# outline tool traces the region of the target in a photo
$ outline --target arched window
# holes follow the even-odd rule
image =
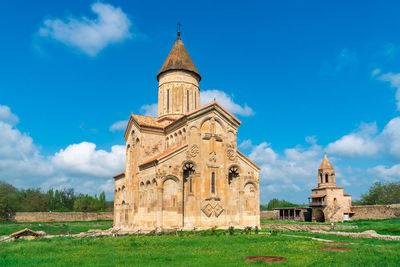
[[[167,112],[169,112],[169,94],[170,96],[169,90],[167,90]]]
[[[136,146],[135,145],[135,132],[136,131],[132,130],[131,135],[131,139],[132,147]]]
[[[187,90],[187,112],[189,112],[189,90]]]
[[[324,175],[320,174],[320,183],[323,183],[323,176]]]
[[[211,177],[211,193],[214,194],[215,194],[215,172],[212,172]]]
[[[325,182],[328,183],[328,174],[325,174]]]
[[[232,180],[237,177],[239,176],[238,167],[234,166],[233,166],[229,168],[228,181],[229,184],[231,184]]]
[[[191,163],[189,162],[185,164],[183,168],[183,174],[184,182],[190,181],[189,182],[189,191],[191,194],[192,190],[192,177],[189,176],[195,172],[194,167],[195,166]]]

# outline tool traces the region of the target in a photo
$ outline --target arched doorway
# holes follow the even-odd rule
[[[314,217],[316,222],[325,222],[325,219],[324,214],[322,210],[319,209],[315,211],[315,213]]]

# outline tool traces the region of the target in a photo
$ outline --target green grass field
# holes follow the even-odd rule
[[[15,223],[12,222],[8,223],[0,223],[0,235],[8,235],[22,229],[27,228],[36,231],[43,231],[49,234],[75,234],[88,231],[90,229],[99,229],[103,230],[111,228],[113,224],[113,221],[96,221],[82,222],[76,221],[78,222],[45,222]]]
[[[335,224],[342,225],[353,225],[358,226],[358,229],[340,230],[335,230],[333,231],[354,232],[362,232],[368,230],[375,230],[377,233],[387,235],[400,235],[400,218],[390,218],[392,219],[378,220],[366,220],[350,221],[337,223]],[[272,223],[295,224],[321,224],[321,223],[305,222],[281,221],[269,219],[263,219],[260,223]],[[322,223],[323,224],[331,224],[329,223]]]
[[[266,265],[266,263],[248,263],[242,259],[247,256],[279,256],[288,258],[287,262],[278,263],[283,266],[396,266],[400,261],[400,241],[386,241],[374,239],[353,239],[346,237],[300,232],[281,231],[270,234],[238,234],[231,236],[225,231],[218,231],[216,236],[209,231],[195,233],[181,233],[177,236],[173,234],[169,235],[149,236],[123,236],[116,238],[107,237],[87,238],[78,238],[64,237],[49,239],[44,238],[31,241],[25,240],[18,240],[0,243],[0,266],[34,266],[38,265],[49,266],[170,266],[233,266]],[[16,224],[10,223],[0,224],[0,232],[5,233],[27,227],[44,227],[54,233],[61,233],[65,231],[78,232],[96,228],[108,228],[113,223],[109,221],[94,222],[41,223]],[[322,251],[317,248],[325,246],[335,246],[311,239],[310,237],[317,237],[335,241],[350,242],[351,244],[338,246],[349,247],[353,250],[346,252],[340,252]]]

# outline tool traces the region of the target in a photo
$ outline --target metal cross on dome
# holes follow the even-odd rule
[[[180,36],[180,32],[181,34],[180,27],[181,29],[181,24],[179,21],[177,24],[177,34],[179,38]]]

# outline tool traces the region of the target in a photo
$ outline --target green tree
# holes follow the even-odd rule
[[[369,192],[361,195],[360,201],[355,202],[358,204],[366,205],[389,204],[393,204],[400,203],[400,181],[398,182],[388,182],[386,183],[376,182],[369,188]]]
[[[105,192],[102,192],[99,197],[99,204],[100,208],[99,211],[106,211],[106,199]]]
[[[281,200],[274,198],[275,199],[271,199],[267,205],[263,205],[264,207],[263,208],[267,210],[271,210],[275,208],[290,207],[296,207],[300,206],[300,205],[289,202],[285,200]]]
[[[8,221],[13,217],[15,213],[18,209],[18,190],[10,184],[3,182],[0,181],[0,221]]]
[[[39,188],[34,189],[32,188],[28,188],[30,189],[22,190],[19,192],[21,205],[18,211],[35,212],[44,212],[49,210],[49,199],[48,195],[43,193]]]

